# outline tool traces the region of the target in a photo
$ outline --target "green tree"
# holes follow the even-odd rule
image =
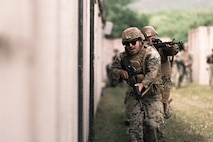
[[[157,30],[159,35],[163,37],[168,37],[173,38],[177,40],[181,40],[182,41],[187,42],[188,38],[188,32],[193,29],[197,28],[199,26],[212,26],[213,24],[213,20],[211,16],[213,13],[213,11],[211,10],[199,10],[201,11],[195,10],[190,10],[185,11],[164,11],[156,13],[152,13],[150,18],[149,20],[151,25],[154,26]]]
[[[111,35],[106,35],[107,38],[117,38],[121,37],[121,34],[124,29],[130,27],[130,26],[134,26],[140,28],[148,24],[148,15],[146,14],[140,14],[126,7],[127,4],[133,0],[127,0],[121,1],[123,0],[118,1],[106,0],[106,19],[107,21],[111,21],[113,23],[113,27]]]
[[[121,36],[122,31],[126,28],[131,26],[135,26],[139,28],[141,28],[146,25],[150,25],[156,28],[157,31],[160,37],[168,37],[173,38],[178,41],[182,41],[187,42],[188,38],[188,32],[191,30],[196,28],[200,26],[213,26],[213,20],[212,16],[213,14],[213,10],[179,10],[159,11],[161,12],[144,13],[138,12],[128,8],[127,5],[133,2],[135,0],[105,0],[106,20],[109,21],[113,22],[113,27],[111,35],[108,35],[105,37],[110,38],[120,38]]]

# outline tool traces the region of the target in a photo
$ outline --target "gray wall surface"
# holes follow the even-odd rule
[[[188,37],[189,50],[193,57],[193,63],[192,67],[193,71],[192,74],[194,83],[201,84],[205,85],[209,83],[209,78],[208,69],[207,71],[208,66],[206,62],[206,56],[210,54],[213,47],[213,28],[212,26],[208,27],[204,27],[200,26],[202,27],[197,27],[197,28],[190,31],[189,30]]]
[[[82,16],[83,26],[83,34],[81,38],[83,45],[83,81],[78,80],[79,74],[79,28],[79,0],[9,0],[5,1],[0,1],[0,142],[75,142],[79,141],[79,136],[82,136],[82,141],[87,142],[89,137],[89,123],[91,115],[89,110],[90,109],[90,83],[95,83],[94,94],[94,110],[96,109],[101,94],[101,90],[104,84],[101,67],[102,63],[102,56],[103,36],[103,25],[102,16],[98,15],[100,12],[99,1],[94,1],[94,15],[90,15],[91,1],[87,0],[82,0],[83,6]],[[95,35],[94,40],[94,60],[95,68],[94,66],[95,75],[94,80],[91,80],[90,73],[90,59],[91,55],[90,50],[90,36],[92,32]],[[79,105],[79,83],[83,83],[83,89],[83,103]],[[90,17],[94,17],[94,31],[90,31]],[[84,120],[79,120],[79,107],[83,107],[82,118]],[[82,126],[82,131],[79,131],[80,123]]]

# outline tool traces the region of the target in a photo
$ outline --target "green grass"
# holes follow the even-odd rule
[[[124,102],[123,104],[124,98],[125,90],[120,88],[115,87],[117,88],[108,88],[103,90],[103,95],[99,104],[99,106],[96,113],[95,122],[95,127],[94,142],[117,142],[121,141],[124,142],[128,142],[128,139],[127,128],[124,124],[125,118],[125,111]]]
[[[171,103],[173,111],[172,117],[167,121],[166,128],[166,132],[167,136],[161,141],[166,142],[213,142],[213,89],[208,86],[202,85],[204,86],[193,84],[189,86],[183,85],[183,87],[179,89],[175,89],[171,91],[171,97],[173,100]],[[94,142],[129,142],[127,130],[127,126],[124,125],[125,118],[125,107],[124,105],[125,89],[121,87],[116,87],[114,88],[107,88],[103,89],[103,95],[100,102],[96,113],[94,125]]]

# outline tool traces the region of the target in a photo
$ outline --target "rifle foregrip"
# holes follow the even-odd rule
[[[141,97],[141,92],[140,94],[139,87],[138,86],[134,86],[134,90],[137,96],[137,97]]]

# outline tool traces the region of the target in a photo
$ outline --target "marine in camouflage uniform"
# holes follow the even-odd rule
[[[183,83],[184,77],[186,77],[185,80],[186,78],[186,82],[189,86],[190,83],[192,83],[192,68],[193,58],[189,51],[188,50],[188,46],[186,43],[184,46],[184,51],[183,49],[180,53],[180,57],[179,61],[183,63],[184,67],[182,71],[181,73],[180,71],[180,75],[178,81],[178,88],[180,88],[182,83]]]
[[[160,56],[157,50],[152,46],[147,43],[143,43],[144,36],[138,28],[134,27],[131,27],[124,30],[122,34],[122,42],[125,47],[125,51],[121,53],[117,57],[113,62],[110,74],[110,79],[116,84],[123,80],[127,80],[128,84],[128,73],[125,69],[122,63],[125,58],[133,65],[136,71],[136,77],[137,83],[135,84],[139,89],[141,93],[141,97],[138,99],[136,99],[136,94],[133,89],[133,88],[129,86],[126,92],[125,102],[126,108],[126,114],[129,121],[129,134],[131,142],[157,142],[162,136],[161,125],[162,127],[164,123],[163,112],[163,106],[161,102],[162,97],[161,95],[162,81],[160,77],[161,67],[160,68],[161,63]],[[140,109],[143,107],[143,110]]]
[[[174,58],[172,69],[172,78],[171,76],[172,80],[173,86],[175,89],[178,88],[179,81],[180,75],[182,75],[185,69],[185,68],[184,64],[182,60],[180,60],[180,52],[178,52],[178,53]]]
[[[171,76],[172,72],[171,64],[172,64],[174,56],[178,53],[179,49],[178,45],[177,44],[169,45],[169,44],[165,46],[167,47],[157,48],[157,49],[161,57],[161,77],[163,81],[164,87],[162,94],[162,100],[164,108],[164,116],[167,120],[171,115],[171,111],[170,100],[171,102],[170,95],[170,89],[172,86]],[[145,37],[145,41],[150,42],[148,43],[153,44],[153,40],[158,40],[158,42],[162,42],[161,40],[157,38],[157,31],[151,26],[146,26],[142,28],[141,31]]]
[[[209,85],[212,86],[213,84],[213,48],[212,51],[210,55],[208,55],[206,61],[209,66],[208,68],[209,74]]]

